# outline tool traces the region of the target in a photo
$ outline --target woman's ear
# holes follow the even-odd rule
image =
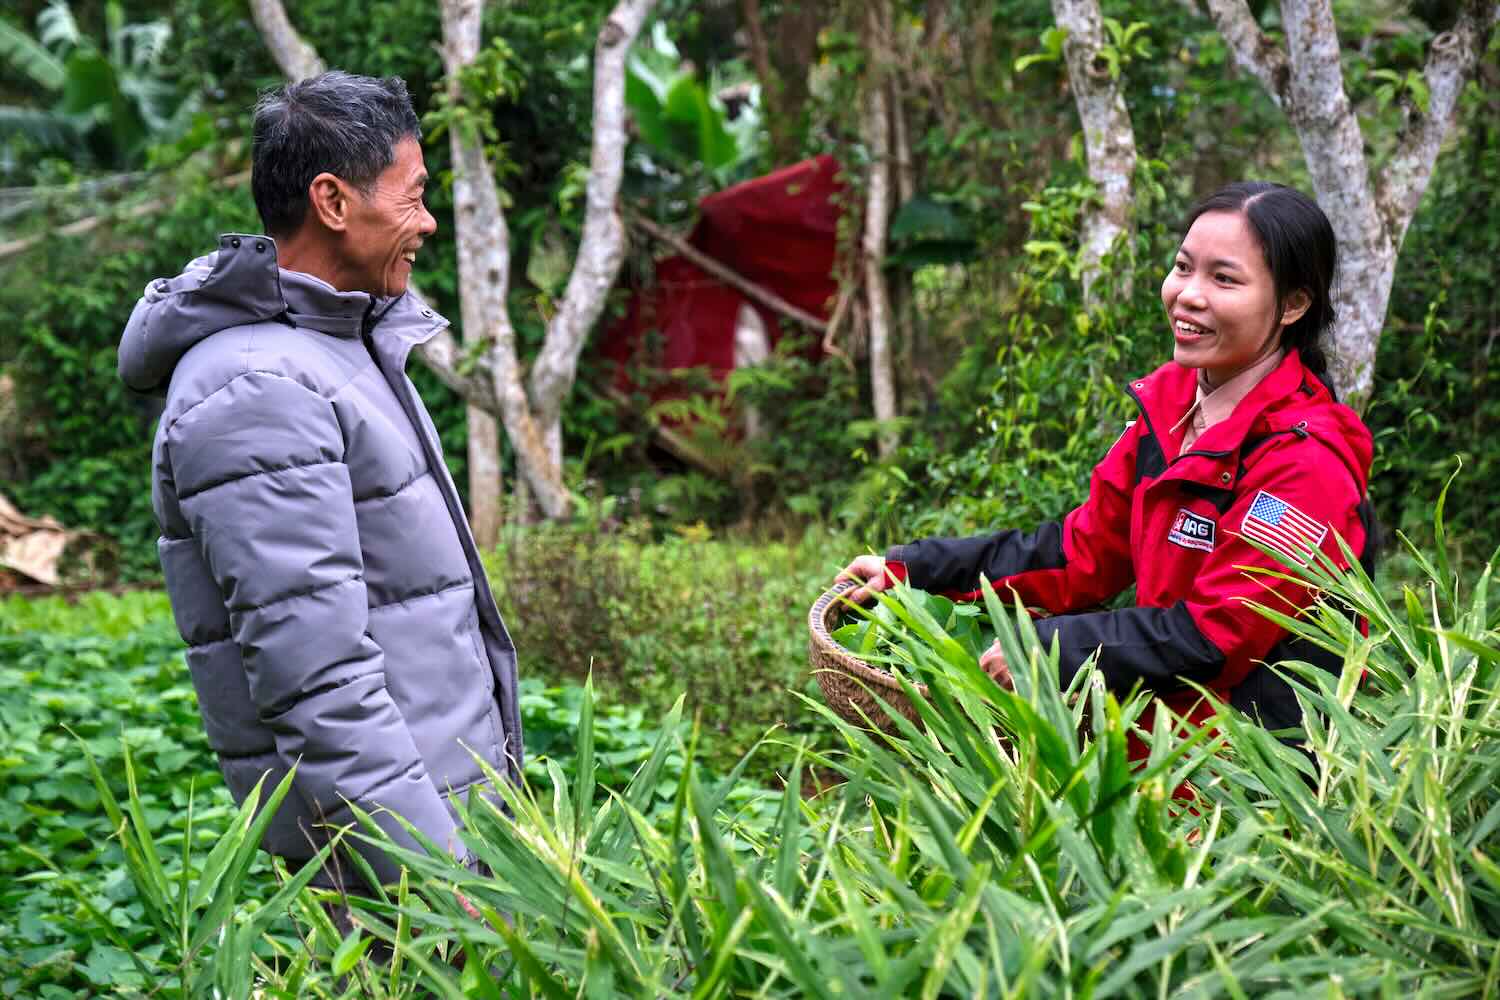
[[[1280,321],[1280,325],[1284,328],[1296,322],[1307,312],[1312,303],[1311,297],[1305,289],[1298,289],[1287,296]]]
[[[311,182],[308,190],[310,213],[327,230],[343,232],[348,226],[350,210],[349,192],[344,182],[332,173],[324,172],[317,175]]]

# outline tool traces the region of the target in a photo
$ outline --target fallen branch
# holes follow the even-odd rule
[[[165,209],[172,199],[163,197],[136,204],[119,212],[102,213],[67,224],[50,231],[36,234],[0,244],[0,261],[27,252],[48,239],[55,237],[69,237],[83,235],[109,222],[125,219],[134,219]],[[222,187],[235,187],[250,180],[250,171],[246,170],[222,178],[218,181]]]
[[[666,244],[682,256],[705,271],[742,292],[750,298],[777,313],[821,333],[827,333],[828,324],[778,296],[773,292],[751,281],[693,246],[686,240],[646,218],[632,214],[629,218],[629,224],[649,236]]]
[[[707,457],[683,435],[666,426],[658,425],[653,428],[653,432],[664,449],[680,460],[716,477],[726,478],[724,468]],[[627,410],[635,410],[633,402],[627,394],[612,386],[605,389],[606,396],[614,402]]]

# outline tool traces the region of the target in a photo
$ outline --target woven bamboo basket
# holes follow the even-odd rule
[[[838,627],[840,618],[851,608],[843,596],[858,586],[855,581],[845,580],[837,583],[817,599],[809,613],[809,663],[830,708],[848,722],[863,727],[873,723],[882,731],[894,734],[898,727],[881,704],[880,699],[910,721],[917,722],[918,716],[898,681],[892,674],[862,660],[839,644],[830,633]],[[917,684],[916,688],[924,697],[928,694],[925,685]]]

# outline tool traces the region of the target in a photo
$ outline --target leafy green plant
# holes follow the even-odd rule
[[[753,114],[737,124],[731,122],[717,96],[700,83],[694,70],[683,62],[662,21],[654,23],[649,45],[638,45],[629,59],[626,81],[626,103],[633,115],[642,141],[655,153],[677,168],[700,165],[712,174],[720,174],[756,153]]]
[[[406,857],[431,912],[410,918],[470,956],[463,978],[431,963],[413,978],[440,995],[458,996],[486,981],[467,972],[477,959],[504,993],[667,995],[849,996],[1039,994],[1240,996],[1338,983],[1349,993],[1411,990],[1470,996],[1495,988],[1500,922],[1495,864],[1500,767],[1490,724],[1500,708],[1500,640],[1485,573],[1470,592],[1458,589],[1439,550],[1423,559],[1433,607],[1389,605],[1362,571],[1323,564],[1308,571],[1326,597],[1295,629],[1345,655],[1340,677],[1289,663],[1308,714],[1301,747],[1290,746],[1231,712],[1183,734],[1158,709],[1144,731],[1146,696],[1118,701],[1090,669],[1059,690],[1055,656],[1039,646],[1025,616],[985,597],[1015,678],[1015,691],[1000,690],[909,587],[881,597],[900,627],[891,636],[932,696],[907,688],[922,718],[888,741],[833,717],[839,740],[826,748],[796,747],[771,830],[732,846],[733,820],[697,775],[692,741],[672,809],[652,821],[638,804],[656,779],[661,744],[632,783],[595,806],[587,697],[582,705],[577,780],[553,779],[551,807],[525,789],[503,789],[508,811],[490,805],[468,819],[470,843],[496,874],[481,878],[436,855]],[[842,782],[809,800],[801,792],[806,767],[835,771]],[[392,909],[369,906],[360,918],[372,933],[393,941]],[[454,885],[479,908],[476,922],[450,900]]]
[[[906,643],[906,629],[890,604],[882,602],[866,613],[834,630],[830,636],[847,649],[872,662],[901,661],[900,651]],[[976,659],[992,645],[996,637],[980,607],[971,603],[956,603],[948,598],[914,589],[913,596],[921,605],[926,615]]]
[[[206,744],[165,595],[152,590],[115,595],[95,592],[75,600],[0,598],[0,926],[0,994],[52,998],[101,995],[111,989],[182,996],[215,988],[232,997],[259,963],[274,963],[302,948],[287,913],[294,908],[305,934],[346,938],[331,927],[319,903],[295,891],[254,848],[259,838],[246,810],[233,805]],[[528,742],[529,778],[546,790],[553,767],[574,776],[582,690],[575,684],[548,685],[535,676],[523,680],[521,708]],[[613,703],[593,713],[598,776],[617,786],[628,778],[656,741],[661,716],[642,707]],[[669,756],[653,809],[669,797],[683,766],[680,756]],[[727,793],[748,816],[755,813],[750,787]]]
[[[720,780],[700,762],[708,731],[685,725],[680,701],[646,740],[633,735],[622,759],[590,685],[562,697],[533,689],[562,735],[572,760],[537,759],[519,788],[492,776],[492,793],[466,802],[464,840],[488,870],[460,866],[445,850],[399,851],[369,822],[356,832],[398,851],[410,874],[402,884],[370,898],[349,897],[350,929],[339,931],[308,892],[284,902],[285,930],[260,936],[249,987],[269,994],[336,995],[356,983],[367,995],[856,996],[1039,994],[1235,996],[1304,991],[1335,982],[1348,994],[1424,991],[1436,995],[1482,995],[1500,984],[1493,957],[1500,945],[1500,761],[1493,726],[1500,713],[1500,616],[1489,597],[1491,571],[1469,584],[1454,569],[1439,497],[1432,550],[1410,549],[1422,574],[1391,602],[1356,564],[1344,571],[1325,560],[1300,572],[1324,595],[1308,616],[1282,623],[1344,657],[1339,674],[1283,663],[1305,707],[1305,731],[1287,743],[1227,710],[1203,728],[1181,729],[1142,692],[1120,699],[1087,667],[1061,690],[1055,652],[1041,648],[1025,614],[986,591],[984,609],[1012,668],[1014,691],[998,688],[930,598],[902,585],[880,597],[891,652],[902,659],[920,721],[881,738],[814,703],[831,739],[767,738]],[[762,752],[784,754],[778,790],[758,788],[745,780]],[[133,858],[148,858],[135,801],[120,807]],[[125,862],[133,881],[156,879],[150,862]],[[271,906],[240,909],[233,926],[250,915],[270,919]],[[395,957],[377,963],[372,942],[383,942]]]
[[[706,764],[725,770],[771,726],[783,723],[799,733],[810,732],[819,722],[791,692],[810,688],[803,662],[805,638],[787,624],[798,621],[853,549],[842,537],[815,530],[795,541],[750,543],[713,537],[708,529],[688,528],[653,541],[644,522],[632,521],[610,530],[608,525],[542,526],[506,533],[491,565],[498,599],[521,648],[522,672],[580,680],[590,675],[606,700],[642,706],[648,718],[661,717],[683,692],[711,738],[702,744]],[[529,732],[539,747],[559,745]]]
[[[181,134],[197,104],[164,77],[163,56],[172,29],[166,20],[127,23],[122,5],[113,1],[105,4],[105,35],[102,42],[82,33],[66,0],[54,0],[38,16],[36,38],[7,21],[0,21],[0,58],[57,102],[49,108],[10,105],[0,106],[0,143],[21,135],[42,148],[85,158],[97,157],[104,166],[119,168],[141,163],[148,145]]]

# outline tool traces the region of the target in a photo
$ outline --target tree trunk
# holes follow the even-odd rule
[[[305,42],[290,23],[280,0],[250,0],[251,14],[258,31],[281,71],[288,79],[295,82],[324,72],[326,66],[313,47]]]
[[[617,205],[627,141],[625,92],[626,58],[655,0],[620,0],[599,32],[595,47],[591,160],[585,195],[585,219],[577,255],[560,306],[549,322],[546,338],[531,370],[530,393],[550,460],[560,475],[562,437],[560,419],[562,405],[575,380],[578,361],[591,328],[601,314],[625,255],[625,227]]]
[[[462,321],[467,339],[482,338],[488,346],[471,373],[463,373],[463,355],[450,332],[442,331],[417,352],[442,381],[470,403],[498,417],[512,445],[521,477],[545,516],[554,519],[567,516],[572,506],[562,479],[560,416],[588,331],[599,316],[623,258],[624,234],[615,204],[622,176],[625,141],[624,77],[626,56],[655,0],[620,0],[601,28],[596,46],[592,154],[583,237],[562,304],[550,326],[530,379],[531,396],[522,380],[513,327],[506,306],[510,262],[508,230],[491,167],[476,134],[458,123],[450,130]],[[445,70],[454,89],[459,72],[476,58],[480,39],[480,0],[440,0]],[[279,0],[254,0],[264,40],[286,72],[299,65],[299,48],[317,57],[290,25]]]
[[[883,268],[890,209],[890,146],[886,75],[888,64],[885,44],[889,27],[888,0],[873,0],[865,8],[867,48],[871,64],[866,73],[864,138],[870,161],[862,247],[865,289],[869,312],[869,355],[874,416],[881,422],[893,421],[897,414],[891,339],[891,311]],[[886,428],[879,433],[878,448],[881,459],[891,458],[899,441],[895,432]]]
[[[895,196],[894,212],[899,213],[916,194],[916,170],[911,151],[905,91],[900,71],[893,65],[889,77],[893,151],[893,173]],[[918,356],[916,326],[914,314],[912,273],[904,267],[892,274],[889,286],[891,308],[899,338],[900,366],[904,381],[900,388],[908,391],[916,382]],[[896,39],[903,56],[900,63],[909,64],[909,49],[905,39]]]
[[[740,0],[741,23],[745,32],[747,53],[760,85],[761,100],[770,141],[770,157],[773,164],[781,165],[793,162],[800,157],[802,125],[810,95],[808,73],[818,55],[818,36],[827,19],[828,0],[799,0],[780,4],[768,34],[766,20],[758,0]]]
[[[1285,51],[1261,31],[1245,0],[1208,0],[1209,13],[1240,66],[1257,78],[1288,117],[1300,140],[1318,202],[1328,216],[1338,239],[1339,260],[1334,282],[1334,305],[1338,317],[1332,332],[1332,379],[1343,400],[1362,411],[1373,393],[1375,363],[1400,245],[1427,184],[1443,140],[1456,118],[1458,98],[1486,46],[1500,12],[1492,0],[1463,0],[1455,27],[1433,39],[1424,74],[1428,95],[1426,111],[1406,96],[1404,128],[1381,180],[1372,180],[1360,126],[1344,89],[1339,44],[1330,0],[1283,0],[1282,21],[1288,38]]]
[[[527,479],[548,517],[566,516],[570,502],[561,480],[560,462],[553,462],[543,446],[519,380],[514,331],[506,306],[510,267],[509,234],[491,164],[486,159],[478,129],[457,122],[449,129],[461,317],[465,341],[487,343],[495,398],[499,403],[499,414],[514,445],[519,472]],[[441,50],[451,100],[461,101],[458,83],[460,72],[477,57],[480,43],[481,0],[440,0],[443,40]],[[498,507],[498,498],[485,496],[490,482],[481,482],[480,496],[471,495],[471,503],[491,502]],[[498,460],[481,455],[481,468],[471,468],[471,477],[493,461],[498,470]]]
[[[1129,230],[1136,152],[1132,123],[1124,101],[1122,82],[1112,75],[1100,52],[1104,45],[1103,25],[1098,0],[1051,0],[1056,24],[1068,33],[1063,46],[1069,80],[1083,129],[1088,173],[1098,193],[1098,203],[1089,207],[1082,220],[1081,267],[1085,304],[1096,305],[1095,287],[1102,261]],[[1128,294],[1130,274],[1119,273],[1116,287]]]
[[[470,526],[477,544],[483,548],[492,548],[498,543],[501,520],[501,498],[503,491],[500,455],[499,425],[492,415],[471,404],[467,408],[467,446]]]

